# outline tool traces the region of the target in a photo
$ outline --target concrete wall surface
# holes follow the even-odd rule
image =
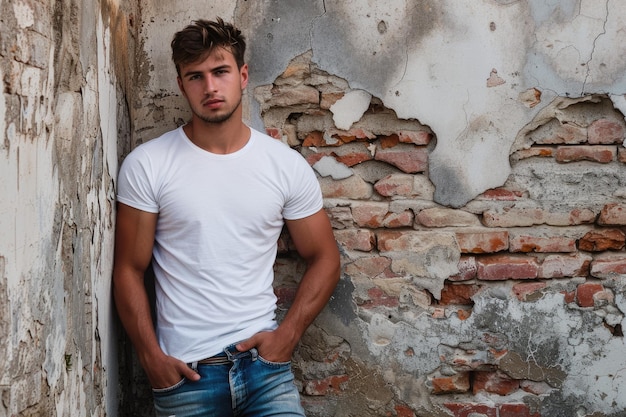
[[[130,57],[134,57],[132,18],[137,2],[125,2],[123,11],[115,1],[33,0],[1,0],[0,5],[0,78],[3,86],[0,104],[0,416],[115,416],[118,408],[118,370],[116,329],[110,294],[114,214],[114,186],[118,165],[118,141],[122,145],[130,130],[129,115],[124,97]]]
[[[251,78],[244,105],[247,122],[301,152],[318,175],[342,257],[342,279],[330,303],[307,332],[295,354],[293,366],[308,416],[491,417],[626,417],[626,348],[623,335],[626,307],[626,74],[626,3],[613,0],[514,1],[510,0],[318,0],[144,1],[0,0],[0,75],[4,88],[0,101],[0,416],[70,415],[153,416],[149,387],[126,339],[120,338],[110,297],[115,178],[120,160],[135,146],[185,122],[190,114],[178,91],[169,48],[172,34],[194,19],[219,16],[235,22],[246,33]],[[284,234],[275,268],[280,317],[288,308],[304,266]]]

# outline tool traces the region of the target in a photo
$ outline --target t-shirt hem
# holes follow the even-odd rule
[[[121,203],[136,209],[144,211],[151,213],[157,213],[159,212],[158,208],[153,207],[140,204],[132,200],[123,197],[117,196],[117,201]]]

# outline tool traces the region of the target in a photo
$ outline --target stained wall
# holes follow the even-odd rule
[[[624,345],[626,187],[624,5],[611,0],[525,1],[308,1],[154,2],[0,0],[0,176],[0,391],[0,415],[151,415],[150,393],[127,340],[120,334],[110,296],[115,180],[119,162],[133,147],[185,122],[190,115],[177,89],[168,43],[173,33],[195,18],[221,16],[241,26],[249,39],[250,82],[244,103],[246,121],[300,151],[317,172],[342,256],[342,279],[330,303],[303,339],[293,363],[307,413],[312,416],[623,416],[626,412]],[[303,267],[284,235],[276,265],[280,315],[288,308]]]
[[[146,118],[141,140],[185,121],[185,107],[176,90],[169,52],[158,36],[178,30],[194,18],[221,15],[236,22],[248,36],[251,82],[247,90],[246,117],[250,124],[299,150],[317,171],[342,255],[343,275],[336,294],[296,351],[294,367],[309,415],[490,416],[617,416],[626,413],[623,388],[624,254],[624,66],[623,49],[624,5],[610,1],[521,2],[511,1],[314,1],[302,3],[285,0],[185,5],[162,15],[156,4],[145,7],[145,38],[156,38],[146,57],[154,66],[148,109],[160,118]],[[303,267],[285,237],[276,267],[281,312],[287,309]]]
[[[136,39],[133,28],[137,2],[93,1],[68,1],[2,0],[0,4],[0,78],[2,82],[0,105],[0,368],[0,416],[111,416],[117,414],[119,397],[116,323],[110,295],[114,214],[114,189],[119,156],[128,140],[131,124],[126,95]]]

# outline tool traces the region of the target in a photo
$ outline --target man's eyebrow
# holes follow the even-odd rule
[[[191,70],[183,73],[183,77],[189,77],[187,76],[202,74],[202,71],[196,70]]]
[[[210,72],[214,72],[222,70],[228,70],[232,68],[232,66],[228,64],[224,64],[210,69]],[[182,76],[186,77],[194,75],[200,75],[204,72],[200,70],[191,70],[184,72]]]

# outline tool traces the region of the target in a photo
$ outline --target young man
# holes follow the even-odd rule
[[[291,355],[302,334],[328,301],[339,279],[339,255],[329,222],[322,208],[321,192],[313,171],[298,153],[283,144],[246,126],[242,121],[242,91],[248,83],[248,66],[244,63],[245,41],[239,30],[217,18],[217,22],[198,20],[176,34],[171,44],[180,88],[193,114],[188,124],[141,145],[127,156],[119,173],[114,280],[114,295],[121,320],[134,345],[151,384],[158,416],[304,416],[290,366]],[[292,305],[279,326],[275,320],[276,299],[272,287],[277,241],[284,223],[307,267]],[[152,260],[156,278],[157,329],[153,328],[148,300],[143,284],[144,272]]]

